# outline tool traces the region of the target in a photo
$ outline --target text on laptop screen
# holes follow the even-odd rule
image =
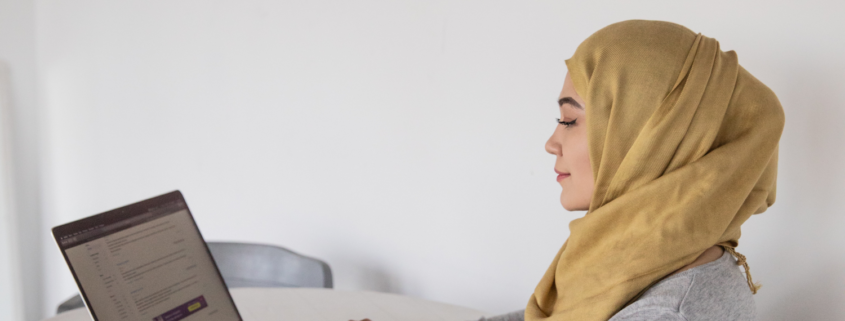
[[[146,213],[135,215],[119,221],[107,222],[70,235],[56,236],[60,247],[64,252],[86,296],[92,312],[98,320],[143,320],[164,321],[191,320],[228,321],[240,319],[222,282],[204,243],[184,202],[178,201],[149,209]]]

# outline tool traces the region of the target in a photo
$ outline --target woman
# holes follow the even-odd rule
[[[570,234],[532,295],[525,310],[481,320],[499,321],[684,320],[756,320],[753,296],[758,286],[753,283],[744,257],[734,251],[740,236],[740,225],[753,214],[764,212],[775,200],[778,143],[784,124],[784,112],[772,91],[738,65],[734,51],[722,52],[716,40],[697,34],[680,25],[666,22],[634,20],[608,25],[585,40],[567,62],[568,71],[559,99],[560,121],[545,148],[556,156],[555,171],[562,190],[560,201],[567,210],[588,210],[585,216],[570,222]],[[745,265],[745,278],[736,265]]]
[[[559,99],[561,118],[545,149],[556,156],[555,170],[562,188],[561,203],[567,210],[588,210],[585,216],[570,222],[570,235],[535,290],[525,310],[486,319],[491,320],[756,320],[753,296],[758,286],[752,283],[744,257],[733,250],[738,244],[741,224],[752,214],[761,213],[774,203],[778,144],[784,122],[784,113],[774,93],[737,64],[736,53],[720,51],[718,42],[674,23],[634,20],[609,25],[586,39],[567,62],[568,71]],[[745,265],[745,278],[736,265]]]

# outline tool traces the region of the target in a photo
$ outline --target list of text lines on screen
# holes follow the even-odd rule
[[[180,209],[174,212],[156,216],[152,219],[108,235],[81,243],[65,250],[94,312],[99,320],[145,320],[162,321],[193,320],[226,321],[238,319],[224,285],[220,280],[212,261],[187,209]]]

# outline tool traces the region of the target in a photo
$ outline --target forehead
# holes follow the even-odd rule
[[[575,89],[573,82],[568,72],[567,72],[566,76],[564,80],[564,84],[560,93],[558,99],[561,99],[566,97],[570,97],[576,101],[582,106],[586,106],[583,100],[578,94]],[[568,104],[563,104],[566,105]]]
[[[578,96],[575,90],[572,80],[569,73],[567,71],[564,81],[563,87],[558,98],[569,97],[571,97],[576,98],[575,96]],[[580,95],[578,98],[577,100],[580,100]]]

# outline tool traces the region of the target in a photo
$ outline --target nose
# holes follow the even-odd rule
[[[547,141],[545,145],[545,148],[548,153],[554,155],[561,156],[561,145],[558,140],[555,139],[557,135],[556,136],[557,132],[559,126],[557,126],[555,130],[551,136]]]

